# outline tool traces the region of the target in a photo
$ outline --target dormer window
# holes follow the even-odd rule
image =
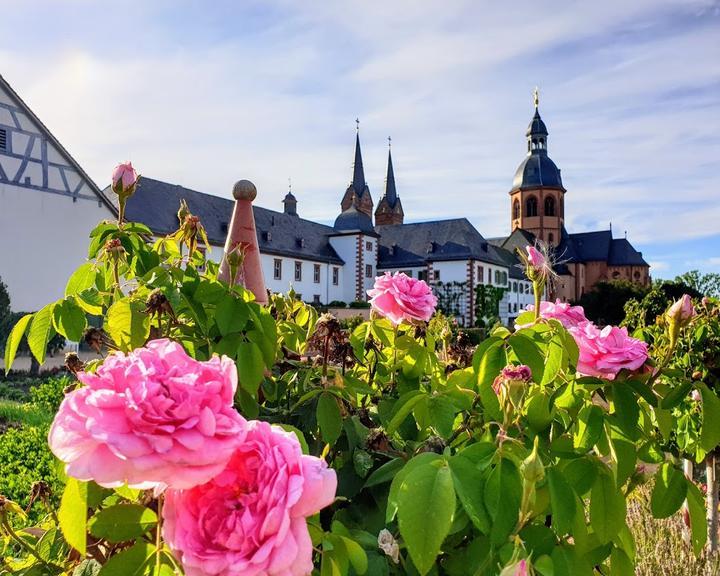
[[[296,238],[296,244],[298,248],[304,248],[305,246],[305,239],[301,237],[297,237],[299,238]]]
[[[7,145],[7,131],[4,129],[0,128],[0,150],[7,150],[8,146]]]
[[[220,226],[221,226],[221,231],[223,234],[227,234],[228,230],[228,223],[226,222],[222,222]]]
[[[263,231],[262,234],[262,239],[266,242],[270,242],[272,239],[272,233],[268,231]]]

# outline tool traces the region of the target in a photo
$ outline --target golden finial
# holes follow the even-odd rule
[[[538,109],[539,105],[539,88],[536,86],[533,93],[534,101],[534,105],[535,109]]]

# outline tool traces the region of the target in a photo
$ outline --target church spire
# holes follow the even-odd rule
[[[366,183],[365,178],[360,144],[359,135],[359,119],[356,119],[356,134],[355,155],[353,169],[353,178],[352,183],[355,193],[358,198],[362,196],[364,192]]]
[[[388,155],[388,162],[385,192],[375,211],[375,217],[376,225],[380,226],[385,225],[394,225],[403,224],[404,218],[404,213],[400,199],[397,194],[392,160],[391,147],[391,139],[389,136],[388,141],[389,146]]]
[[[394,208],[397,201],[397,195],[394,174],[391,151],[391,138],[388,136],[388,142],[389,146],[388,153],[388,161],[386,181],[385,196],[391,208]]]

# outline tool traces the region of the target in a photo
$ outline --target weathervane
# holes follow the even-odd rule
[[[533,93],[535,110],[536,109],[538,109],[539,105],[539,88],[536,86]]]
[[[359,118],[356,118],[356,131],[360,132],[359,131]]]
[[[288,190],[290,194],[292,191],[291,177],[288,177]]]

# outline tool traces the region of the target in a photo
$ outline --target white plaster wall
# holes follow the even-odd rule
[[[348,303],[355,300],[356,276],[357,254],[357,235],[330,236],[329,242],[338,255],[345,263],[341,272],[342,297],[336,298]]]
[[[110,210],[104,205],[99,206],[99,202],[80,198],[75,202],[69,197],[11,185],[0,183],[0,277],[9,288],[13,311],[35,311],[50,302],[63,296],[66,282],[73,270],[86,260],[90,232],[100,220],[112,218]]]
[[[378,247],[376,238],[369,236],[362,236],[363,264],[361,272],[363,285],[363,300],[367,300],[367,291],[371,289],[375,283],[375,279],[378,275],[377,264],[377,253]],[[371,274],[367,274],[366,268],[368,264],[372,266]]]
[[[432,263],[433,272],[439,272],[439,277],[437,280],[444,283],[453,282],[467,282],[467,261],[436,261]]]
[[[390,268],[386,268],[378,269],[377,275],[385,274],[385,272],[389,272],[393,274],[397,272],[403,272],[409,276],[418,279],[420,272],[424,272],[428,269],[424,266],[422,267],[410,267]]]
[[[320,296],[320,302],[326,304],[333,300],[343,300],[343,267],[339,265],[261,253],[261,260],[266,287],[270,290],[277,293],[287,293],[292,286],[296,293],[301,294],[304,301],[313,302],[315,294]],[[277,258],[281,261],[282,275],[280,280],[274,279],[274,262]],[[302,262],[302,281],[295,281],[295,261]],[[339,268],[339,282],[337,286],[332,284],[332,269],[335,267]],[[317,284],[314,280],[314,264],[320,265],[320,280]]]

